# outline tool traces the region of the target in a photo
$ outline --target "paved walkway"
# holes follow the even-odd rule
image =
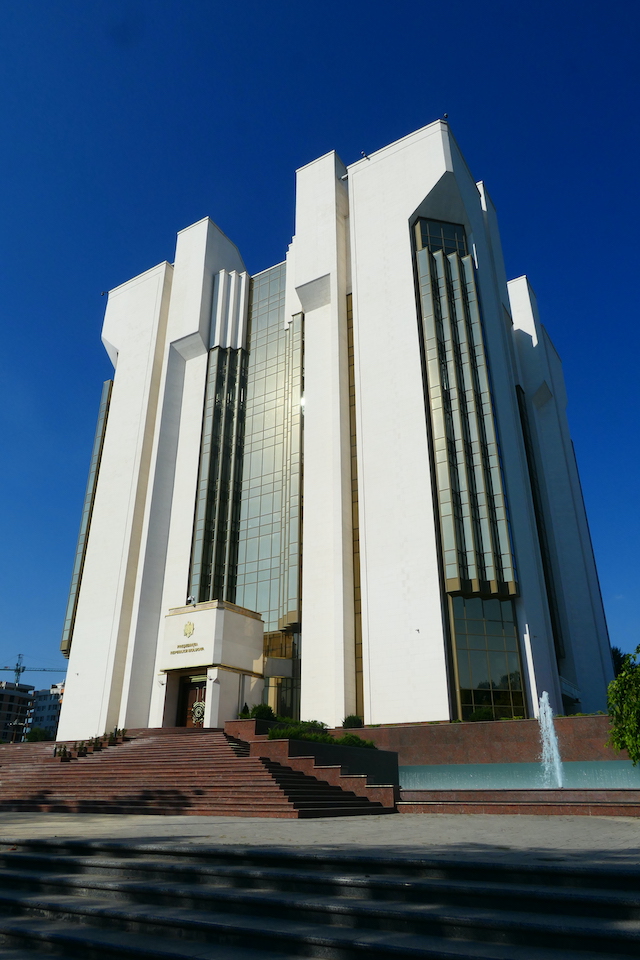
[[[401,815],[288,820],[222,817],[12,813],[0,814],[0,839],[59,838],[135,841],[139,843],[168,842],[208,845],[218,844],[313,847],[316,852],[321,848],[336,850],[357,847],[388,854],[450,858],[468,858],[496,861],[541,861],[640,864],[640,818],[563,816],[415,815]]]

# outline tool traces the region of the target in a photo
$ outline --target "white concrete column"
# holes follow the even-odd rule
[[[297,171],[296,235],[287,262],[288,278],[287,317],[302,309],[305,315],[304,390],[304,446],[301,680],[301,717],[337,724],[355,710],[355,673],[352,538],[347,330],[346,322],[348,201],[345,183],[341,178],[347,172],[334,152]]]
[[[415,211],[452,166],[446,125],[436,123],[349,167],[349,179],[354,332],[365,722],[398,722],[448,719],[450,715],[441,591],[423,379],[414,278],[410,222]]]
[[[67,680],[58,735],[63,739],[88,738],[118,725],[130,635],[135,629],[140,572],[140,556],[144,556],[146,520],[149,504],[149,482],[156,431],[164,342],[172,275],[171,265],[162,264],[110,292],[103,332],[105,344],[112,360],[117,364],[73,636]]]
[[[223,683],[226,678],[223,671],[214,666],[207,669],[207,678],[205,708],[204,727],[221,727],[220,718],[221,698],[221,688]]]

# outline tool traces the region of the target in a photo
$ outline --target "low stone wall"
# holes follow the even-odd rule
[[[513,763],[534,763],[539,760],[541,748],[538,723],[534,720],[461,723],[435,723],[357,728],[353,732],[375,742],[379,749],[396,752],[400,766],[451,764]],[[610,733],[609,717],[603,716],[557,718],[555,722],[562,761],[608,761],[629,759],[626,750],[618,753],[605,745]],[[339,737],[346,731],[337,727],[331,733]]]
[[[395,785],[399,784],[398,765],[398,758],[395,752],[379,749],[375,750],[305,741],[290,740],[289,756],[313,756],[317,764],[324,765],[339,764],[344,774],[351,775],[366,775],[370,784],[390,784]]]
[[[251,755],[269,755],[280,762],[285,762],[280,755],[268,750],[272,747],[279,750],[283,744],[287,745],[286,757],[313,757],[316,763],[322,765],[339,765],[344,775],[366,775],[370,784],[399,785],[398,757],[396,753],[380,748],[376,750],[300,740],[268,740],[266,736],[268,729],[276,725],[272,722],[259,720],[237,720],[225,722],[225,733],[252,745]],[[254,747],[258,741],[262,754],[259,749]],[[340,729],[339,736],[344,735],[345,731]]]
[[[225,733],[248,742],[252,740],[257,736],[267,735],[272,726],[277,726],[277,721],[271,721],[255,719],[245,719],[239,720],[226,721],[224,727]]]

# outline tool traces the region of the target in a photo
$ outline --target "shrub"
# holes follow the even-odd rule
[[[349,715],[342,721],[342,728],[358,728],[363,726],[363,719],[356,715]]]
[[[554,714],[554,719],[568,717],[590,717],[594,716],[605,715],[604,711],[598,711],[589,713],[578,712],[567,714]]]
[[[493,711],[491,707],[487,706],[482,706],[473,711],[469,718],[470,721],[488,721],[494,719]]]
[[[345,746],[354,746],[372,749],[377,749],[376,745],[371,741],[364,740],[354,734],[346,734],[342,737],[336,739],[327,732],[326,724],[316,721],[304,721],[300,722],[292,722],[285,724],[280,723],[269,731],[268,739],[291,739]]]
[[[373,741],[365,740],[354,734],[346,734],[334,741],[343,746],[368,748],[369,749],[377,749],[376,745]]]
[[[238,719],[250,719],[251,715],[250,710],[246,702],[245,702],[242,708],[238,714]]]
[[[335,743],[334,738],[321,729],[302,723],[294,723],[286,725],[279,725],[270,729],[268,735],[268,739],[289,739],[304,740],[327,743]]]
[[[260,703],[252,706],[250,713],[250,718],[254,719],[271,720],[275,720],[276,716],[272,708],[268,704]]]
[[[279,718],[278,725],[270,729],[269,736],[273,739],[283,739],[283,731],[295,731],[296,734],[317,734],[326,737],[331,737],[327,732],[327,725],[319,721],[297,721],[290,718]],[[287,732],[286,736],[290,738],[300,738],[294,737],[294,733]]]
[[[33,727],[25,736],[25,742],[36,742],[53,741],[54,739],[53,735],[46,729],[38,727]]]
[[[633,654],[627,654],[624,658],[617,676],[608,686],[607,694],[610,720],[612,725],[611,734],[607,743],[618,751],[626,749],[635,767],[640,760],[640,666],[636,660],[640,650],[639,645]]]

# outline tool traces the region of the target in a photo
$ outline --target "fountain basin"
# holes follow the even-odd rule
[[[544,773],[539,762],[514,762],[507,763],[443,764],[403,765],[399,767],[400,785],[402,790],[513,790],[539,790],[545,788]],[[594,761],[567,761],[563,763],[563,789],[627,789],[640,790],[640,765],[635,768],[629,760]]]

